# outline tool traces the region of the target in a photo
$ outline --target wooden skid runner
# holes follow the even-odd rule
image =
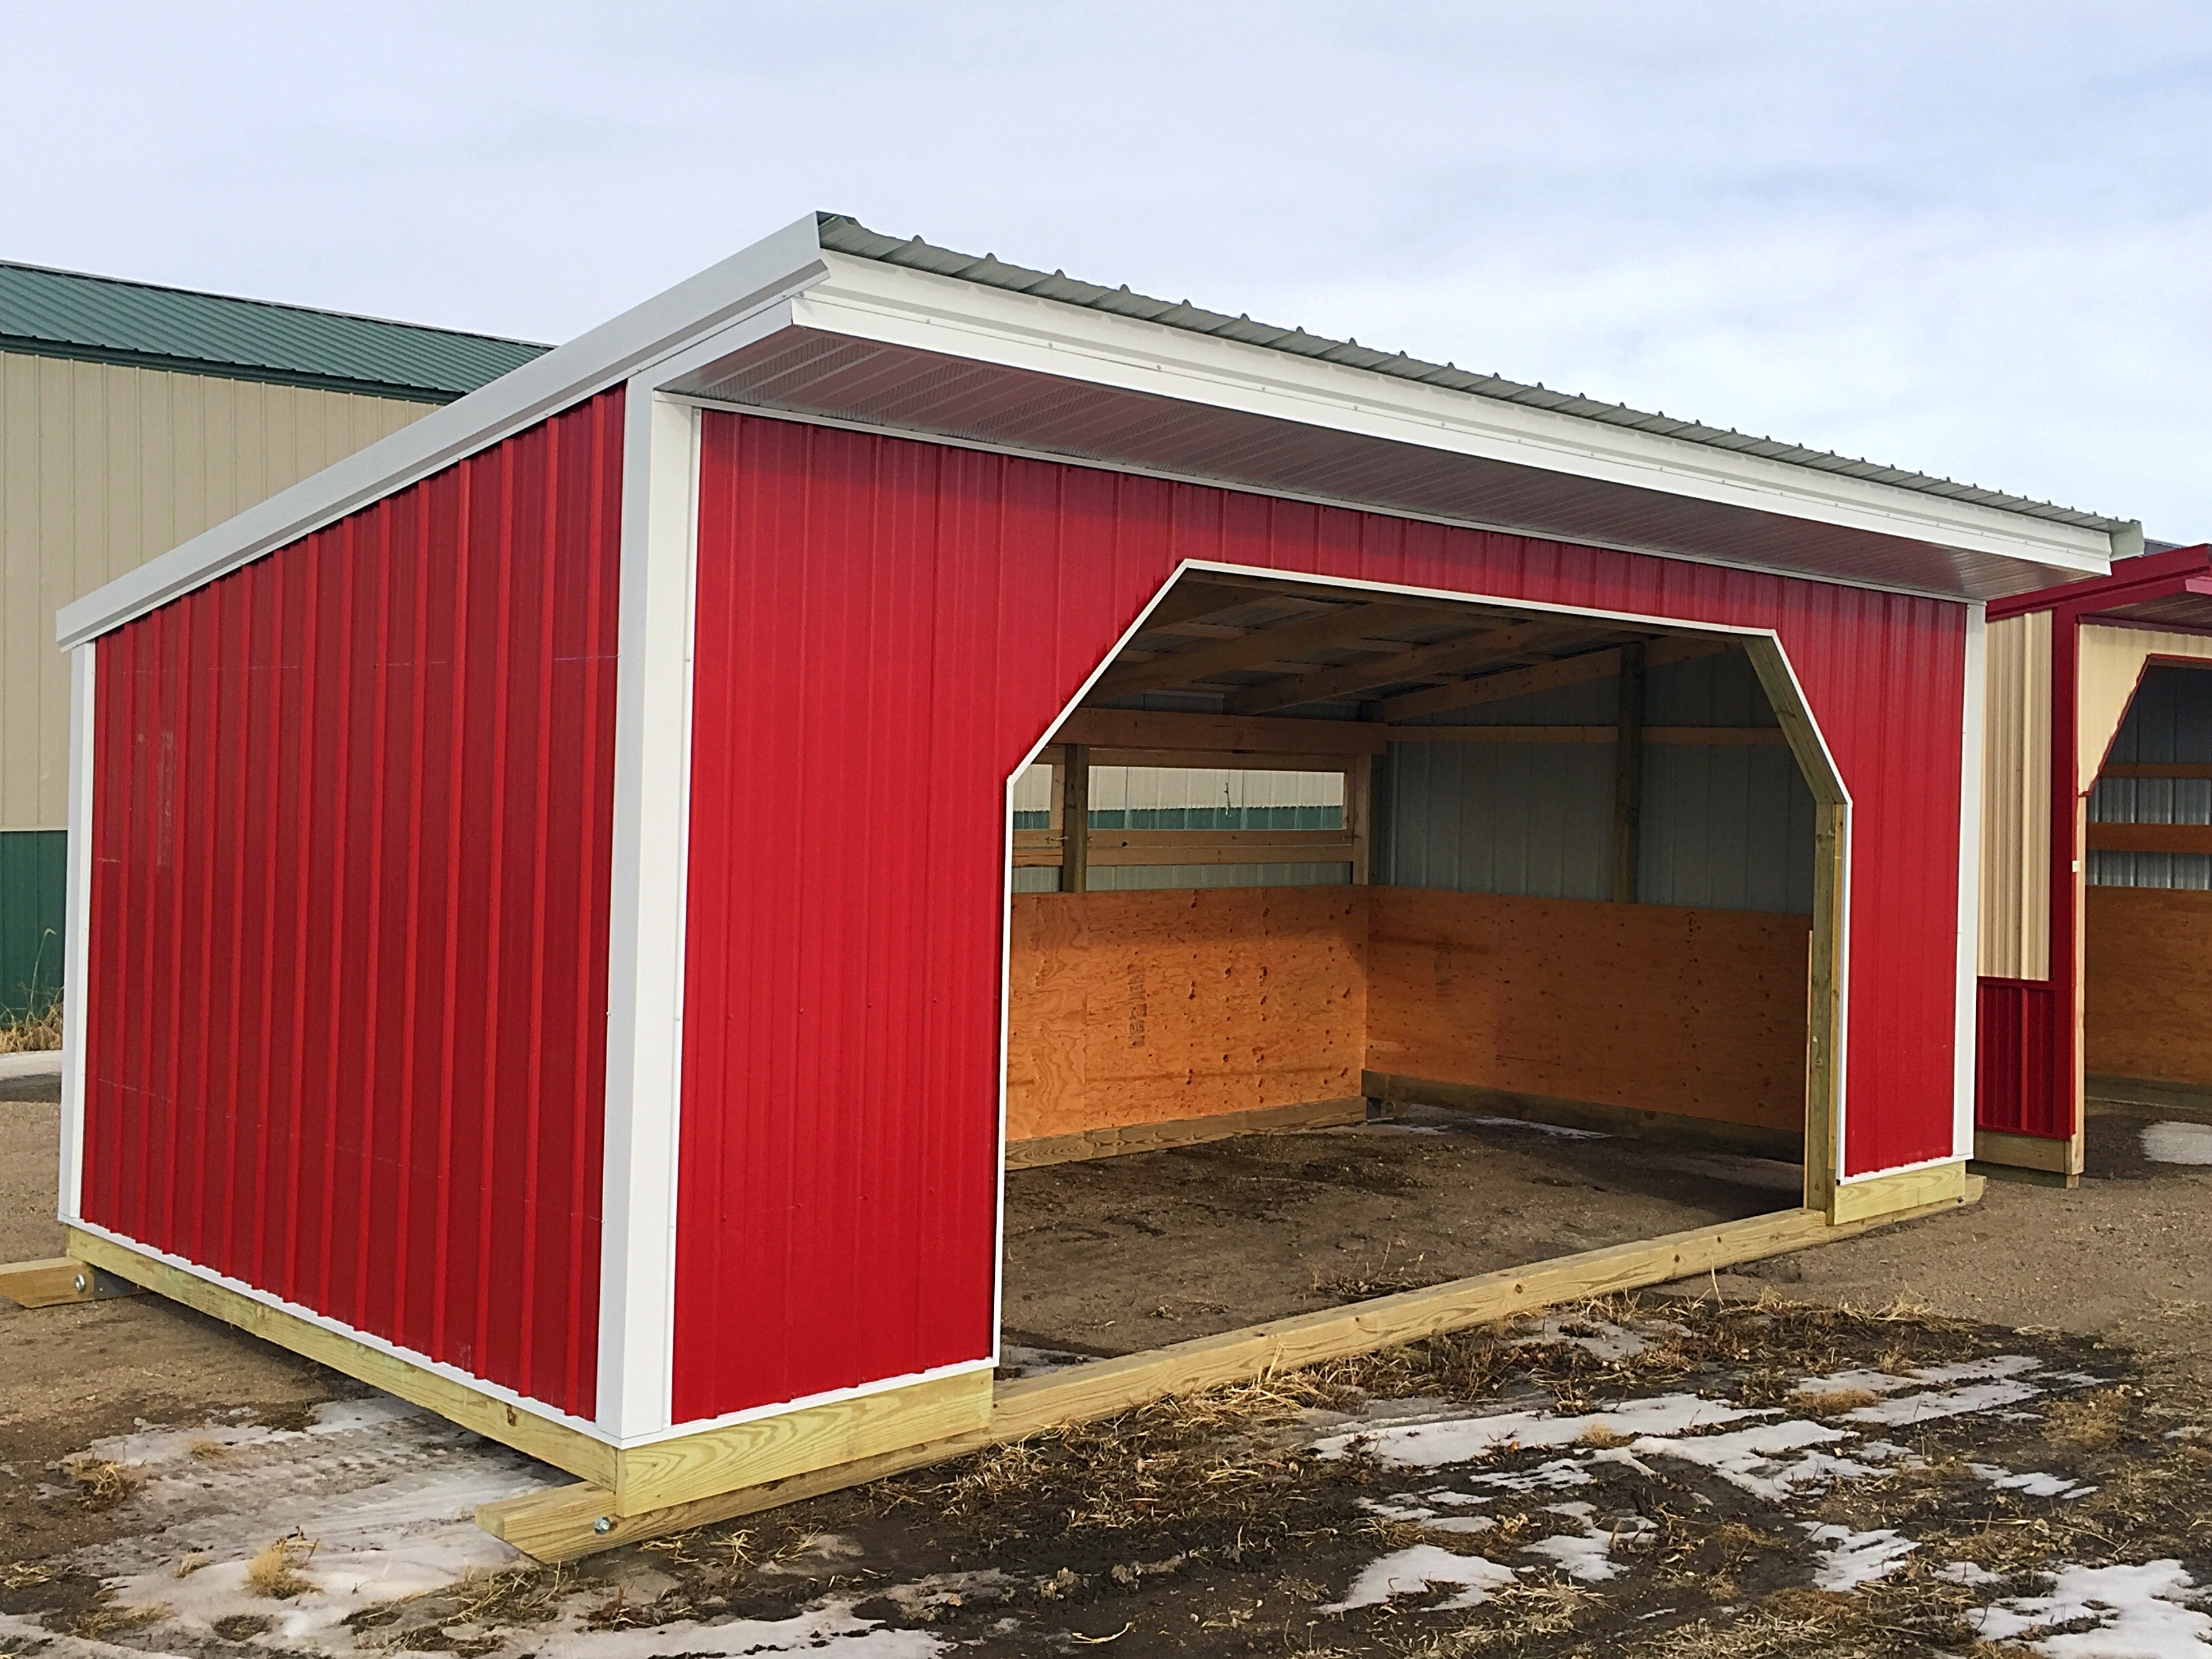
[[[1032,1435],[1062,1424],[1097,1419],[1162,1397],[1401,1345],[1541,1308],[1661,1283],[1845,1237],[1878,1224],[1941,1212],[1979,1197],[1979,1180],[1954,1181],[1951,1195],[1936,1202],[1832,1224],[1820,1211],[1796,1210],[1606,1249],[1278,1321],[1127,1357],[1103,1360],[998,1386],[988,1425],[956,1436],[643,1514],[620,1514],[611,1492],[586,1483],[480,1506],[477,1517],[483,1528],[542,1561],[568,1560],[621,1544],[720,1522],[884,1478]]]
[[[140,1289],[137,1285],[74,1258],[67,1256],[0,1265],[0,1296],[29,1310],[134,1294]]]
[[[620,1514],[657,1512],[738,1486],[748,1487],[821,1468],[844,1466],[897,1448],[979,1430],[991,1421],[991,1371],[981,1367],[622,1448],[416,1363],[94,1233],[70,1230],[68,1267],[84,1273],[94,1263],[175,1300],[380,1389],[585,1480]]]

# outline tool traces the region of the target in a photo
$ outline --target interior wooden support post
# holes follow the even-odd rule
[[[1370,884],[1372,880],[1374,847],[1372,810],[1374,757],[1362,754],[1352,760],[1346,773],[1346,812],[1347,825],[1352,834],[1353,854],[1352,878],[1353,884]]]
[[[1064,746],[1060,811],[1062,837],[1060,891],[1077,894],[1087,890],[1090,841],[1089,826],[1090,745],[1070,743]]]
[[[1620,647],[1617,706],[1616,760],[1613,836],[1613,870],[1611,896],[1615,902],[1636,902],[1642,803],[1643,738],[1645,683],[1645,647],[1639,641]]]

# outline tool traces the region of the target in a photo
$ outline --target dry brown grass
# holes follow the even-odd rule
[[[1601,1423],[1592,1425],[1583,1431],[1575,1442],[1577,1446],[1595,1449],[1607,1449],[1629,1444],[1631,1437],[1622,1434]]]
[[[1793,1409],[1814,1416],[1836,1415],[1876,1403],[1878,1396],[1871,1391],[1861,1389],[1794,1391],[1789,1397]]]
[[[62,1047],[62,1006],[57,998],[24,1013],[0,1013],[0,1054],[45,1051]]]
[[[2130,1412],[2130,1389],[2117,1386],[2054,1403],[2045,1413],[2045,1437],[2054,1443],[2081,1450],[2104,1450],[2118,1443]]]
[[[316,1587],[296,1570],[313,1556],[315,1544],[294,1535],[272,1540],[247,1561],[245,1583],[250,1594],[267,1599],[283,1600],[314,1590]]]
[[[143,1468],[88,1455],[69,1460],[63,1470],[77,1490],[81,1502],[88,1508],[106,1509],[117,1505],[132,1494],[145,1478]]]
[[[162,1605],[127,1608],[115,1605],[112,1589],[103,1588],[87,1602],[70,1622],[69,1633],[88,1642],[108,1642],[117,1635],[157,1624],[171,1616],[171,1608]]]

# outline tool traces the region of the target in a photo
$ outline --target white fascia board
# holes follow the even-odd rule
[[[1489,398],[913,270],[823,252],[830,275],[793,301],[793,322],[814,330],[1564,474],[2091,574],[2107,574],[2112,550],[2110,534],[1551,411]]]
[[[58,611],[56,637],[64,649],[75,647],[630,377],[632,374],[690,342],[823,278],[815,216],[811,214],[724,261],[201,534]]]

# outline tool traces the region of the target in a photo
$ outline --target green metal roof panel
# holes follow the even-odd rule
[[[472,391],[549,349],[536,343],[0,261],[0,349],[118,362],[443,402]]]
[[[918,236],[903,240],[871,230],[848,215],[817,214],[820,246],[836,252],[1419,382],[1478,397],[1533,407],[1951,500],[2019,514],[2078,528],[2119,533],[2136,531],[2133,522],[1872,462],[1603,401],[1359,345],[1208,310],[1187,301],[1170,302],[1077,279],[1002,262],[988,252],[980,258],[927,243]]]

